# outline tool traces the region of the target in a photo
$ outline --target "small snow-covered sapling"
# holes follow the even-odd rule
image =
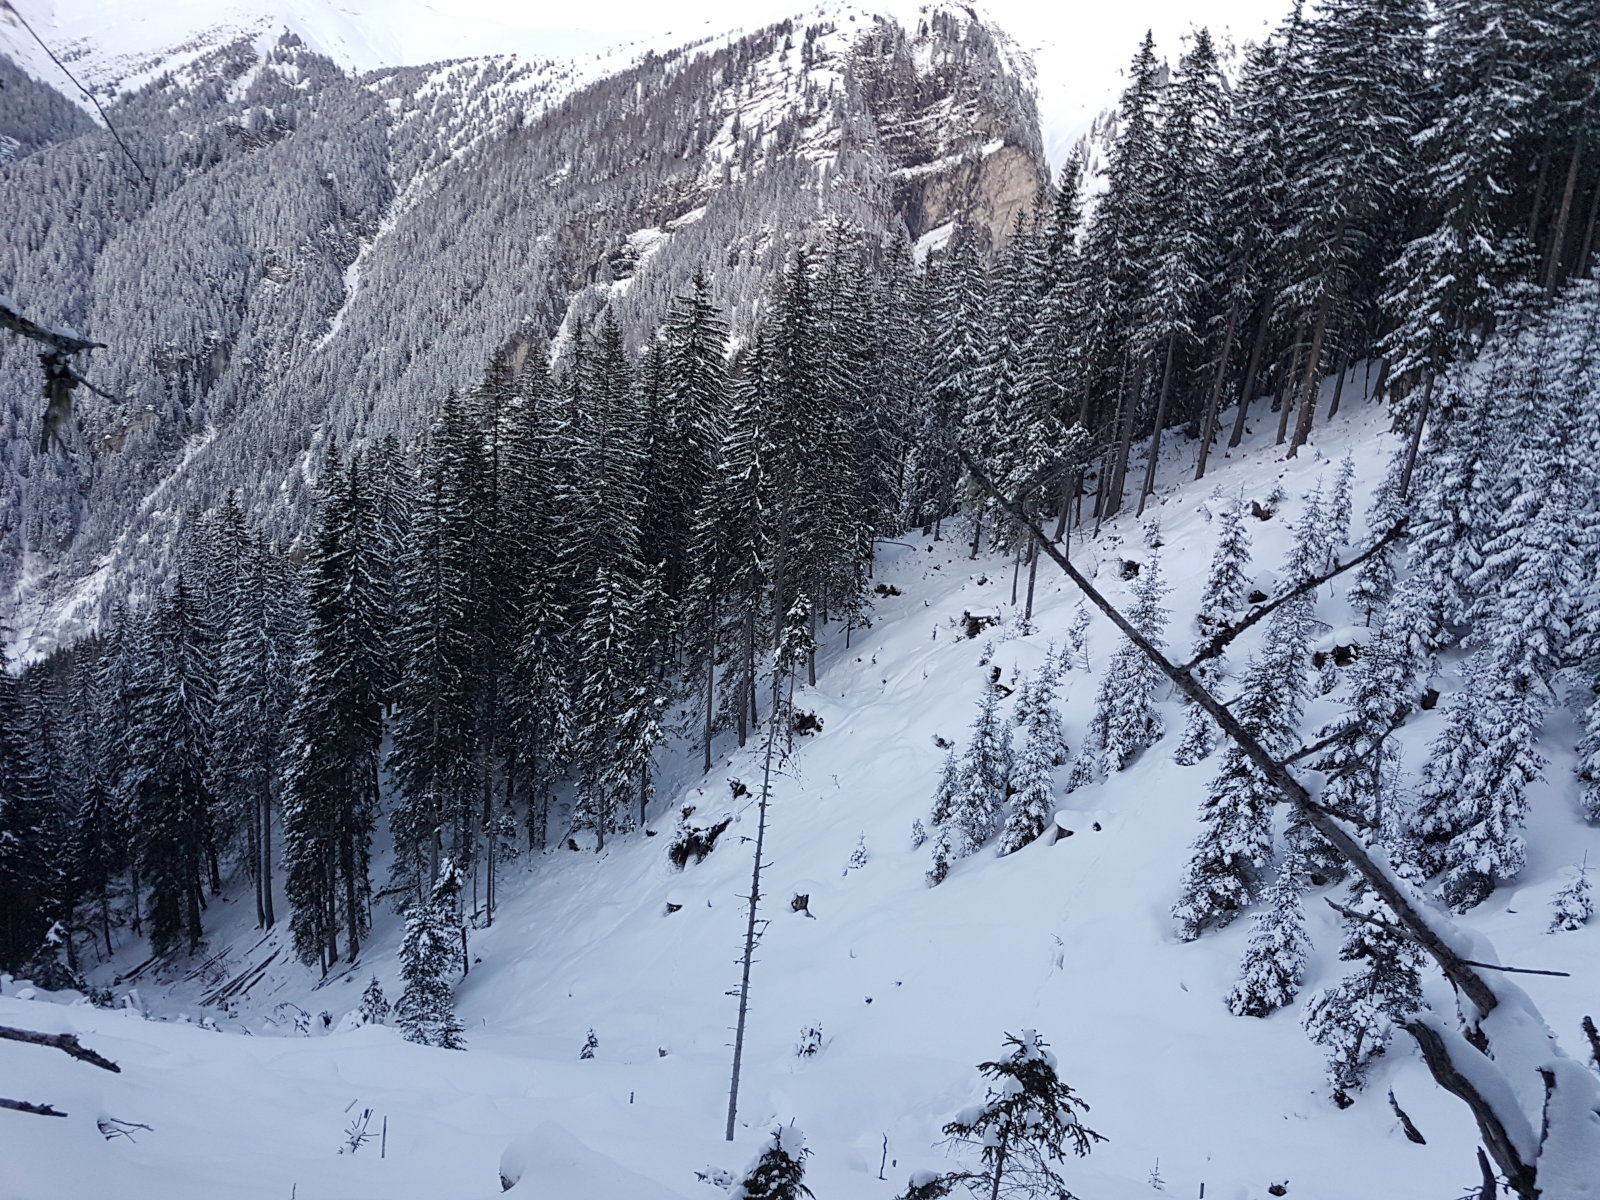
[[[1590,920],[1594,912],[1592,889],[1587,877],[1587,866],[1586,861],[1578,870],[1571,882],[1554,894],[1551,901],[1552,911],[1548,932],[1574,931],[1580,928]]]
[[[587,1034],[585,1042],[580,1052],[580,1060],[586,1060],[593,1059],[599,1043],[594,1031],[590,1029]]]
[[[858,836],[858,841],[849,858],[845,869],[846,873],[851,870],[858,870],[864,867],[868,861],[868,852],[866,846],[864,834]]]
[[[820,1022],[806,1026],[802,1029],[796,1048],[797,1057],[808,1058],[816,1056],[822,1048],[822,1031]]]

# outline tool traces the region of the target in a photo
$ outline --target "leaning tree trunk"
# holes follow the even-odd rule
[[[1564,184],[1551,237],[1544,283],[1546,294],[1553,294],[1561,277],[1561,268],[1564,257],[1563,253],[1581,161],[1582,137],[1575,137]]]
[[[1370,855],[1350,827],[1318,803],[1289,767],[1312,751],[1310,747],[1277,760],[1197,678],[1195,668],[1217,657],[1238,636],[1271,613],[1383,551],[1399,537],[1404,527],[1398,524],[1365,551],[1256,608],[1236,625],[1222,628],[1187,665],[1174,665],[1060,553],[1036,526],[1027,525],[1040,548],[1174,686],[1207,713],[1293,809],[1383,900],[1406,935],[1438,965],[1461,997],[1466,1035],[1447,1030],[1432,1017],[1406,1023],[1437,1083],[1469,1104],[1487,1149],[1520,1200],[1577,1200],[1586,1195],[1594,1161],[1600,1161],[1600,1135],[1589,1115],[1600,1110],[1600,1083],[1582,1066],[1562,1055],[1552,1039],[1538,1039],[1531,1057],[1516,1035],[1497,1051],[1487,1019],[1501,1007],[1501,997],[1481,971],[1508,969],[1466,958],[1473,948],[1442,913],[1425,910],[1387,866]],[[1543,1131],[1535,1133],[1508,1074],[1512,1064],[1539,1072],[1545,1087]],[[1003,509],[1024,522],[1021,511],[973,466],[974,477]],[[1551,1167],[1548,1190],[1541,1190],[1539,1178],[1547,1157]],[[1530,1002],[1518,993],[1517,1002],[1542,1021]],[[1551,1112],[1560,1110],[1565,1118],[1552,1124]],[[1578,1095],[1567,1101],[1564,1092],[1575,1089]],[[1513,1017],[1512,1027],[1519,1030],[1523,1020]]]
[[[1234,423],[1229,440],[1229,449],[1235,449],[1240,445],[1245,431],[1247,415],[1253,394],[1270,327],[1271,307],[1264,303],[1252,350],[1241,389]]]
[[[1200,434],[1200,445],[1195,480],[1200,480],[1204,476],[1211,442],[1215,434],[1221,394],[1236,332],[1238,312],[1238,303],[1236,299],[1230,305],[1225,330],[1224,340],[1206,407]],[[1241,400],[1241,413],[1244,404]]]
[[[1161,382],[1145,470],[1135,515],[1142,516],[1148,498],[1154,488],[1163,428],[1166,417],[1174,368],[1176,345],[1176,332],[1168,336]]]

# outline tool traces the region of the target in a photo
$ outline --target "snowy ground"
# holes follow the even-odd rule
[[[694,802],[705,815],[730,804],[726,778],[758,779],[753,751],[725,755],[708,780],[663,792],[653,838],[632,834],[596,855],[558,850],[504,884],[499,920],[473,937],[474,969],[457,991],[470,1047],[464,1054],[409,1046],[385,1027],[295,1036],[284,1001],[340,1020],[374,969],[395,997],[397,920],[385,913],[360,965],[324,986],[279,953],[230,1014],[199,1000],[280,946],[250,929],[247,893],[214,912],[216,964],[187,980],[136,980],[151,1017],[0,996],[0,1023],[74,1032],[124,1067],[114,1076],[43,1049],[0,1042],[0,1095],[53,1103],[71,1114],[65,1121],[0,1112],[0,1198],[18,1200],[116,1196],[121,1200],[360,1200],[495,1196],[502,1150],[525,1137],[526,1176],[512,1194],[594,1200],[718,1197],[694,1172],[743,1166],[772,1124],[796,1120],[814,1148],[808,1179],[821,1200],[892,1198],[913,1169],[944,1164],[938,1127],[982,1093],[974,1064],[999,1052],[1004,1032],[1038,1027],[1108,1140],[1070,1173],[1083,1200],[1147,1200],[1156,1169],[1169,1196],[1259,1200],[1278,1182],[1297,1200],[1458,1197],[1475,1178],[1468,1111],[1434,1087],[1409,1044],[1399,1044],[1354,1107],[1341,1113],[1327,1101],[1320,1053],[1299,1030],[1299,1005],[1261,1021],[1234,1017],[1223,1008],[1249,924],[1181,946],[1167,917],[1214,761],[1187,769],[1170,762],[1183,714],[1168,704],[1169,737],[1122,775],[1064,798],[1066,836],[999,861],[983,852],[931,890],[907,831],[926,812],[942,759],[934,735],[962,742],[987,675],[985,634],[968,641],[955,624],[964,611],[1002,614],[992,657],[1009,683],[1064,639],[1077,596],[1042,568],[1035,634],[1017,638],[1007,562],[967,559],[960,537],[887,546],[877,578],[904,593],[880,600],[874,627],[826,650],[817,687],[797,699],[825,720],[784,769],[773,805],[764,939],[758,961],[737,1144],[721,1140],[737,967],[755,813],[749,804],[706,862],[676,873],[664,854],[678,806]],[[1280,480],[1292,499],[1272,522],[1251,522],[1255,574],[1267,579],[1282,558],[1300,494],[1332,477],[1347,447],[1358,460],[1358,514],[1392,447],[1380,412],[1346,396],[1347,410],[1297,461],[1283,462],[1264,419],[1248,447],[1190,486],[1194,446],[1175,438],[1161,516],[1173,644],[1192,640],[1189,616],[1215,540],[1206,507],[1213,490],[1263,499]],[[1570,719],[1559,713],[1545,733],[1548,784],[1534,786],[1529,869],[1466,922],[1494,939],[1504,962],[1573,971],[1573,977],[1522,980],[1574,1054],[1578,1020],[1600,997],[1600,931],[1545,935],[1548,896],[1600,838],[1578,822],[1570,797]],[[1150,555],[1130,514],[1072,552],[1120,600],[1119,561]],[[1338,977],[1335,919],[1315,894],[1307,898],[1316,950],[1303,996]],[[1079,670],[1065,677],[1062,701],[1074,747],[1088,719],[1096,678]],[[389,1138],[341,1155],[347,1127],[366,1108]],[[1390,1087],[1429,1141],[1408,1143],[1385,1099]],[[95,1127],[103,1113],[153,1127],[108,1142]],[[1097,673],[1115,646],[1110,626],[1096,618],[1090,652]],[[793,1051],[803,1025],[821,1022],[824,1049],[808,1060]],[[1407,745],[1419,752],[1440,719],[1433,711],[1407,727]],[[1342,590],[1321,600],[1324,620],[1347,625]],[[1337,695],[1312,705],[1307,729],[1333,713]],[[593,1061],[577,1057],[590,1028],[600,1044]],[[844,871],[859,836],[869,863]],[[811,917],[790,910],[795,893],[809,894]]]

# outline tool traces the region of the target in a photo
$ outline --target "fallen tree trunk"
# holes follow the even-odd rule
[[[1473,1010],[1463,1012],[1464,1036],[1421,1021],[1408,1025],[1436,1082],[1468,1103],[1478,1121],[1486,1148],[1508,1183],[1522,1200],[1574,1200],[1590,1194],[1581,1181],[1600,1169],[1600,1082],[1561,1054],[1551,1037],[1543,1043],[1551,1058],[1524,1062],[1532,1051],[1512,1030],[1519,1016],[1541,1017],[1522,993],[1506,985],[1513,1004],[1502,1058],[1497,1061],[1485,1021],[1501,1007],[1501,997],[1479,968],[1503,969],[1476,961],[1453,943],[1459,936],[1446,916],[1425,911],[1425,905],[1364,846],[1345,823],[1319,804],[1288,768],[1288,760],[1277,760],[1193,674],[1192,665],[1175,665],[1100,593],[989,478],[964,450],[960,458],[975,482],[1035,539],[1039,546],[1091,601],[1181,692],[1210,715],[1308,825],[1315,829],[1387,904],[1408,936],[1432,958]],[[1520,1070],[1540,1072],[1546,1082],[1546,1102],[1542,1132],[1535,1136],[1531,1119],[1518,1103],[1509,1072],[1513,1065]],[[1195,663],[1215,654],[1254,620],[1223,632]],[[1559,1110],[1554,1110],[1558,1070],[1565,1080]],[[1347,570],[1364,555],[1334,568],[1325,579]],[[1548,1157],[1550,1165],[1545,1188],[1538,1179]],[[1399,536],[1399,527],[1385,535],[1384,542]],[[1282,603],[1284,597],[1263,607],[1268,610]]]

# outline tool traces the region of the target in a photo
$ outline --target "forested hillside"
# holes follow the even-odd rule
[[[0,283],[29,313],[109,342],[81,365],[115,402],[82,391],[67,447],[38,446],[38,369],[27,346],[5,344],[6,542],[17,626],[39,657],[0,682],[0,969],[110,1004],[132,978],[247,1016],[250,988],[371,987],[359,1020],[381,1023],[376,973],[401,980],[395,1022],[413,1043],[470,1045],[453,989],[491,1018],[468,944],[534,972],[508,938],[562,948],[551,977],[564,984],[582,927],[553,881],[658,909],[645,852],[687,871],[765,818],[700,798],[748,795],[775,757],[822,810],[810,761],[872,778],[892,793],[855,796],[863,828],[920,811],[880,907],[927,929],[928,887],[985,904],[967,859],[1037,904],[1038,849],[1143,819],[1150,847],[1189,846],[1166,877],[1122,842],[1151,955],[1222,944],[1233,1018],[1291,1011],[1324,1062],[1323,1107],[1354,1106],[1403,1028],[1507,1073],[1554,1053],[1522,992],[1461,993],[1464,1035],[1449,1017],[1450,953],[1494,972],[1487,929],[1527,947],[1518,888],[1561,878],[1536,930],[1581,931],[1594,913],[1584,854],[1600,816],[1600,281],[1600,14],[1581,0],[1324,0],[1226,64],[1202,27],[1167,61],[1149,38],[1134,51],[1105,147],[1084,146],[1045,184],[1031,99],[1003,34],[939,9],[917,29],[847,18],[654,58],[572,91],[557,67],[478,62],[352,78],[286,39],[259,61],[241,44],[123,100],[113,112],[153,189],[75,117],[43,100],[0,172],[0,199],[24,217],[0,237]],[[1490,1095],[1491,1114],[1530,1122],[1498,1141],[1478,1109],[1488,1195],[1581,1200],[1600,1178],[1600,1121],[1565,1058]],[[907,741],[924,680],[971,638],[984,649],[971,729]],[[1044,544],[1111,572],[1129,637],[1067,610]],[[1182,658],[1228,714],[1180,703],[1135,633]],[[912,1180],[908,1199],[1005,1182],[990,1153],[981,1167]],[[989,1074],[1056,1080],[1030,1029]],[[1315,803],[1296,807],[1243,740],[1217,727],[1228,715]],[[965,1111],[944,1129],[976,1161],[992,1114]],[[1401,915],[1375,880],[1479,924]],[[987,603],[930,582],[969,563]],[[1058,1094],[1050,1105],[1088,1153],[1087,1118]],[[797,876],[790,911],[803,921],[825,883]],[[229,954],[246,925],[261,929],[256,958]],[[776,1134],[771,1171],[805,1162]],[[537,935],[534,896],[562,916]],[[865,741],[905,770],[884,780]]]
[[[62,456],[37,456],[36,364],[25,348],[5,348],[7,491],[0,571],[12,591],[12,623],[29,645],[92,626],[107,604],[165,579],[186,512],[215,509],[231,487],[254,516],[285,541],[301,535],[325,445],[420,437],[447,390],[470,390],[496,354],[545,340],[609,303],[634,351],[698,266],[708,267],[716,300],[742,332],[787,251],[834,214],[877,239],[893,225],[931,230],[964,210],[1001,232],[1044,183],[1032,99],[991,32],[973,21],[936,13],[913,32],[846,9],[832,23],[786,24],[728,43],[654,56],[591,84],[568,63],[481,60],[350,77],[288,35],[264,51],[247,41],[220,48],[144,86],[108,109],[134,154],[131,162],[102,133],[32,153],[5,170],[3,205],[23,217],[0,234],[0,275],[10,296],[37,321],[85,329],[110,348],[93,356],[92,381],[116,402],[82,392],[79,433]]]

